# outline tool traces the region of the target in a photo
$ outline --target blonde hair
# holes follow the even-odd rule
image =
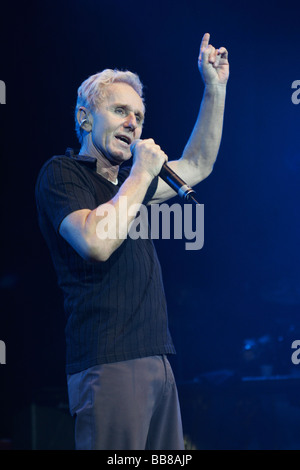
[[[106,96],[107,87],[113,83],[123,82],[129,84],[138,94],[143,100],[143,86],[138,75],[129,71],[121,71],[117,69],[106,69],[101,72],[92,75],[83,82],[78,89],[77,94],[77,101],[75,111],[75,129],[78,138],[81,144],[83,139],[82,134],[82,130],[77,119],[77,113],[80,106],[83,106],[93,111],[97,109]]]

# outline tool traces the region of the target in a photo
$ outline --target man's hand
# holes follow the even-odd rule
[[[168,157],[162,150],[159,145],[156,144],[153,139],[145,139],[137,142],[134,149],[133,158],[133,162],[132,173],[138,172],[141,173],[145,173],[151,177],[152,179],[159,174],[164,163],[168,162]]]
[[[210,33],[205,33],[202,39],[200,47],[200,51],[198,59],[198,67],[203,79],[205,85],[226,85],[229,77],[229,71],[228,52],[224,46],[216,50],[209,42],[210,38]]]

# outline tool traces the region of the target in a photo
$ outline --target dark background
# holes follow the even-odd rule
[[[299,141],[300,106],[292,103],[292,81],[300,80],[299,7],[296,2],[172,1],[64,1],[12,3],[1,17],[1,78],[6,84],[6,104],[0,107],[1,129],[1,260],[0,283],[1,300],[0,339],[6,343],[7,363],[0,365],[0,437],[13,442],[20,413],[35,402],[49,407],[65,402],[64,349],[64,312],[49,254],[38,228],[34,200],[34,186],[40,167],[52,155],[64,153],[67,146],[78,146],[75,135],[73,112],[78,87],[85,78],[105,68],[128,69],[138,73],[144,85],[147,110],[143,138],[155,138],[172,160],[180,156],[195,122],[203,91],[203,85],[197,66],[200,41],[205,32],[210,32],[214,47],[224,46],[229,50],[230,70],[222,144],[213,173],[196,188],[198,199],[205,207],[205,243],[200,251],[185,251],[184,241],[157,241],[156,246],[161,262],[169,307],[170,327],[178,354],[172,361],[181,397],[187,437],[196,448],[299,448],[300,398],[298,399],[300,367],[291,363],[292,341],[300,339],[299,204],[300,164]],[[271,365],[272,369],[264,370],[263,365]]]

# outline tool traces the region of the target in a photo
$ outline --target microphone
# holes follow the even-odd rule
[[[194,197],[195,191],[180,178],[166,163],[164,163],[159,174],[159,175],[182,199],[187,200],[191,199],[197,204],[199,204]],[[131,153],[134,155],[135,147],[138,142],[143,140],[141,139],[136,139],[130,146]]]

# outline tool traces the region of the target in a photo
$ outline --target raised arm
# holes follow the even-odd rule
[[[226,87],[229,76],[229,70],[228,53],[224,46],[216,50],[210,43],[209,45],[210,33],[205,33],[202,39],[198,60],[198,67],[202,77],[205,87],[199,113],[194,128],[186,145],[181,158],[175,161],[169,161],[168,165],[188,184],[193,187],[207,177],[211,172],[215,163],[219,149],[222,135],[225,101],[226,91]],[[160,178],[156,193],[154,195],[152,202],[159,202],[169,199],[175,195],[174,191]]]

